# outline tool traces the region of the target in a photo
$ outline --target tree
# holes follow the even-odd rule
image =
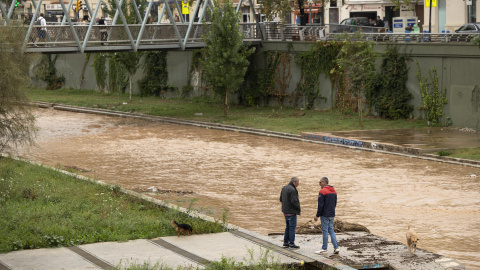
[[[396,46],[388,46],[381,65],[379,73],[375,77],[373,82],[366,93],[366,98],[376,110],[380,116],[390,119],[395,119],[408,118],[413,110],[413,105],[409,105],[408,103],[413,97],[406,87],[406,83],[408,78],[408,69],[407,64],[408,56],[405,54],[401,54]]]
[[[299,10],[299,14],[300,20],[301,25],[305,25],[307,21],[307,16],[309,15],[305,14],[304,8],[305,0],[291,1],[293,0],[262,0],[263,12],[266,16],[268,20],[273,21],[274,16],[278,16],[283,19],[290,15],[292,11],[296,8],[295,5],[296,3]],[[313,3],[321,3],[322,9],[324,13],[325,3],[329,0],[314,0]],[[322,20],[322,25],[324,23]],[[324,17],[324,15],[321,16]]]
[[[359,126],[363,128],[363,118],[362,114],[363,110],[362,105],[362,97],[364,96],[366,88],[372,83],[375,73],[375,60],[376,56],[373,50],[373,43],[370,41],[365,41],[361,40],[361,33],[356,34],[348,37],[341,49],[338,57],[336,61],[338,65],[338,70],[348,81],[348,91],[354,95],[355,95],[358,101],[358,106]]]
[[[22,45],[26,32],[22,27],[15,27],[15,24],[10,26],[3,26],[0,32],[0,69],[0,153],[4,153],[11,154],[21,145],[33,144],[36,129],[35,126],[35,119],[32,113],[27,98],[21,89],[25,82],[29,81],[28,77],[30,64],[33,56],[29,54],[25,54],[21,51]]]
[[[213,88],[214,92],[224,97],[224,114],[227,115],[228,107],[228,96],[230,92],[236,92],[243,81],[249,64],[247,57],[255,51],[254,47],[249,48],[243,44],[243,40],[244,34],[239,31],[239,14],[235,10],[231,2],[223,3],[216,2],[213,12],[210,10],[211,25],[203,24],[207,31],[202,37],[206,45],[203,50],[204,56],[202,63],[206,80]]]
[[[129,99],[131,102],[132,98],[132,88],[133,76],[136,72],[139,66],[140,59],[142,54],[140,53],[142,52],[123,52],[121,53],[116,53],[111,55],[111,59],[118,62],[118,63],[124,67],[127,72],[127,73],[129,80]]]
[[[410,9],[412,8],[412,4],[417,5],[417,3],[420,1],[418,0],[392,0],[392,2],[395,6],[395,9],[398,10],[403,5],[408,6],[406,7]],[[430,0],[425,0],[428,1]]]

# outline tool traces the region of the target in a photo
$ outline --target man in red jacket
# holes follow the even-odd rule
[[[337,202],[337,194],[333,186],[328,185],[328,178],[323,176],[319,182],[319,184],[321,187],[318,198],[318,208],[316,216],[313,218],[316,222],[320,216],[321,222],[322,232],[323,238],[323,242],[322,249],[314,253],[319,254],[327,252],[328,238],[328,234],[330,234],[331,240],[334,247],[334,254],[339,254],[339,248],[333,226],[334,224],[335,210]]]

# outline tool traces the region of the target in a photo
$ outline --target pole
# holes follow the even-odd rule
[[[430,4],[429,11],[429,31],[430,35],[432,33],[431,29],[432,15],[432,0],[429,0]]]

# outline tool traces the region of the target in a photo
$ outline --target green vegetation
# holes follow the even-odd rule
[[[358,33],[352,36],[347,35],[342,38],[347,39],[341,49],[336,59],[337,66],[334,71],[344,78],[344,84],[349,86],[345,89],[356,98],[358,102],[356,109],[358,113],[359,127],[363,127],[363,103],[362,98],[365,94],[367,88],[368,89],[373,81],[375,74],[375,61],[376,55],[373,50],[373,41],[361,41],[361,34]]]
[[[452,153],[451,151],[442,149],[443,150],[441,150],[438,152],[436,153],[440,156],[448,156],[452,154]]]
[[[155,97],[143,97],[135,98],[132,102],[128,102],[128,96],[124,94],[109,94],[92,91],[66,89],[51,91],[30,88],[25,90],[30,99],[38,101],[67,104],[86,107],[108,109],[129,112],[136,112],[159,116],[164,116],[210,122],[235,125],[269,130],[295,134],[311,131],[327,131],[350,130],[358,129],[356,118],[342,113],[330,110],[326,111],[304,111],[306,115],[298,116],[298,110],[284,107],[254,107],[234,106],[230,108],[228,117],[223,116],[223,105],[209,99],[201,98],[194,98],[187,100],[180,99],[162,100]],[[376,117],[364,117],[364,129],[392,129],[425,127],[426,123],[421,120],[402,119],[396,120],[387,120]],[[200,113],[203,115],[194,115]]]
[[[202,269],[211,270],[242,270],[246,269],[257,270],[262,270],[266,269],[275,270],[300,269],[298,267],[282,265],[279,261],[275,261],[275,260],[269,249],[264,250],[260,250],[260,253],[257,259],[254,258],[254,251],[249,249],[248,252],[251,258],[244,258],[244,261],[238,262],[231,258],[223,256],[220,261],[214,261]],[[138,264],[135,262],[122,262],[116,266],[115,269],[142,270],[172,270],[172,268],[158,262],[154,264],[150,262],[143,262],[142,264]],[[174,268],[178,270],[196,269],[189,266],[182,267]]]
[[[395,119],[408,118],[413,110],[413,106],[407,103],[413,98],[412,94],[407,89],[406,84],[408,77],[408,69],[407,64],[408,56],[398,52],[398,48],[394,46],[388,46],[386,53],[384,54],[380,70],[375,77],[371,86],[366,92],[366,98],[376,110],[380,116],[389,119]]]
[[[0,252],[5,252],[21,249],[30,249],[46,247],[71,246],[81,244],[108,241],[126,241],[131,239],[148,238],[176,235],[170,223],[172,219],[191,224],[196,234],[219,232],[224,231],[222,222],[212,223],[196,218],[192,218],[183,213],[156,205],[122,193],[119,187],[102,186],[93,182],[83,181],[51,169],[7,158],[2,158],[0,164],[0,231]]]
[[[420,67],[417,60],[418,72],[416,76],[420,85],[421,94],[423,107],[422,108],[425,112],[425,116],[429,124],[437,125],[439,122],[441,117],[445,116],[444,110],[444,106],[448,103],[448,99],[446,97],[446,87],[442,91],[439,86],[439,78],[436,71],[435,67],[429,69],[429,78],[422,76]]]
[[[480,160],[480,148],[479,147],[475,148],[463,148],[446,151],[449,152],[451,153],[448,156],[456,158],[459,158],[473,160]],[[439,155],[441,154],[439,153],[438,153]]]
[[[11,154],[16,152],[18,146],[33,144],[35,132],[35,120],[29,106],[25,106],[28,100],[23,91],[21,90],[28,78],[27,74],[31,63],[35,56],[31,54],[24,54],[21,50],[26,30],[21,27],[9,26],[4,26],[0,32],[0,69],[0,153],[7,154]]]
[[[215,8],[209,14],[211,25],[203,24],[206,31],[202,38],[206,46],[202,49],[204,57],[201,61],[204,71],[205,78],[208,83],[213,89],[215,93],[224,98],[224,115],[228,114],[228,94],[237,92],[244,79],[245,74],[249,65],[248,56],[255,52],[255,47],[248,47],[243,44],[244,34],[238,31],[239,25],[239,15],[231,3],[227,1],[223,3],[215,1]]]

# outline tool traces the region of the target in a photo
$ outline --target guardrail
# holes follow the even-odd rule
[[[210,24],[193,23],[190,27],[189,23],[176,23],[175,27],[170,23],[156,24],[145,24],[142,31],[142,24],[120,25],[89,25],[77,23],[78,24],[67,25],[50,24],[46,26],[46,35],[43,39],[40,31],[43,26],[34,25],[29,33],[29,37],[25,39],[27,52],[39,51],[44,52],[53,52],[116,51],[143,50],[148,50],[164,48],[177,49],[185,49],[185,43],[187,47],[204,47],[202,36],[205,32],[205,28]],[[340,40],[345,38],[346,33],[331,33],[338,26],[332,24],[323,26],[314,24],[304,26],[287,24],[269,23],[240,23],[239,30],[245,34],[245,42],[252,41],[259,42],[267,40],[272,41],[299,41]],[[469,42],[480,35],[475,34],[441,33],[437,34],[421,33],[383,33],[384,28],[364,27],[357,27],[362,34],[360,39],[378,42]],[[109,46],[115,46],[115,48],[106,48]],[[354,35],[354,33],[347,33],[347,35]],[[39,41],[35,42],[39,36]]]
[[[136,43],[136,47],[141,50],[143,46],[147,46],[151,49],[157,46],[163,46],[167,45],[173,48],[180,48],[179,43],[186,40],[190,45],[194,43],[199,43],[203,44],[202,35],[205,31],[203,23],[193,23],[187,37],[187,31],[189,27],[189,23],[176,23],[176,29],[170,24],[146,24],[141,32],[142,24],[118,25],[93,25],[90,31],[88,31],[90,25],[77,23],[78,24],[66,25],[50,24],[46,26],[46,36],[42,37],[42,26],[34,25],[26,44],[27,52],[29,49],[63,47],[82,47],[86,48],[94,46],[132,46],[132,41]],[[255,23],[240,23],[240,29],[245,35],[245,40],[261,40],[261,35],[260,30]],[[35,42],[39,36],[41,40]],[[75,34],[71,31],[75,30]]]

